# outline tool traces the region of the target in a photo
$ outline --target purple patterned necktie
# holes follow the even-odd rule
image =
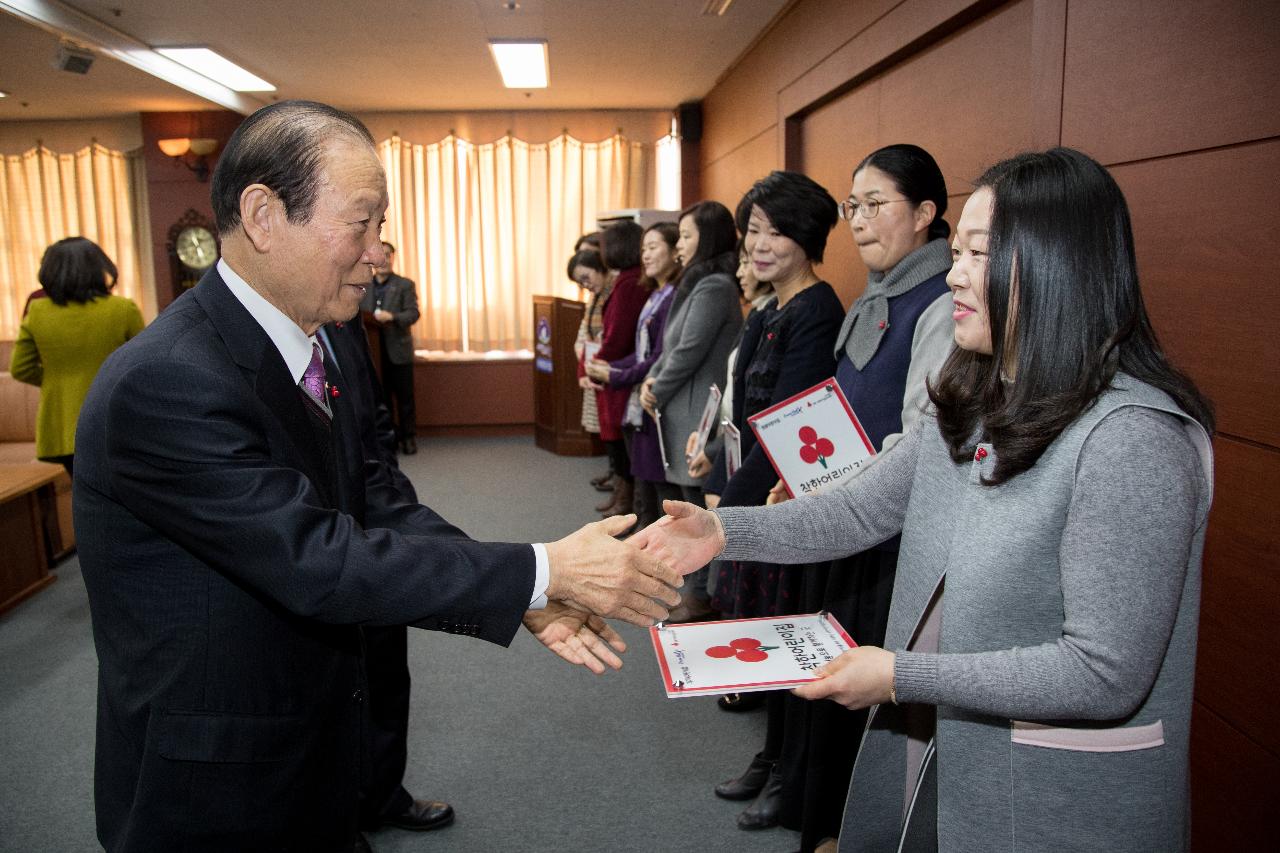
[[[325,375],[321,350],[318,343],[312,342],[312,357],[300,383],[302,387],[323,409],[327,408],[324,397],[325,387]]]

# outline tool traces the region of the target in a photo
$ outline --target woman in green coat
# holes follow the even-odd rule
[[[36,427],[36,456],[45,461],[62,463],[71,474],[77,419],[86,394],[100,366],[111,352],[140,332],[144,324],[138,306],[129,299],[109,294],[117,279],[117,268],[97,244],[81,236],[61,240],[46,248],[37,277],[48,298],[32,300],[20,327],[9,368],[13,378],[42,388]]]

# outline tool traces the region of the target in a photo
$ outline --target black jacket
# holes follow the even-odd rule
[[[412,624],[509,644],[529,603],[534,575],[534,555],[528,545],[475,543],[425,507],[386,500],[387,490],[366,487],[366,466],[349,400],[332,396],[333,424],[314,416],[269,338],[213,270],[128,345],[114,352],[99,372],[81,412],[75,476],[75,521],[100,665],[95,790],[99,839],[108,851],[338,850],[351,842],[362,758],[359,709],[364,700],[360,624]]]

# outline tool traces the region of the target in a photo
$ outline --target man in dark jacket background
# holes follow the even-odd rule
[[[383,393],[395,417],[399,451],[407,455],[416,453],[416,416],[414,394],[414,351],[411,328],[420,316],[415,282],[392,271],[396,251],[392,244],[383,240],[382,245],[385,261],[375,267],[373,286],[365,295],[360,308],[369,315],[377,332]]]

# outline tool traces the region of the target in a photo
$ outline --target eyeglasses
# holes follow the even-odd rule
[[[864,219],[874,219],[878,214],[880,206],[892,203],[911,201],[908,199],[886,200],[869,199],[860,203],[850,198],[839,203],[839,217],[846,221],[851,221],[857,212],[861,212]]]

